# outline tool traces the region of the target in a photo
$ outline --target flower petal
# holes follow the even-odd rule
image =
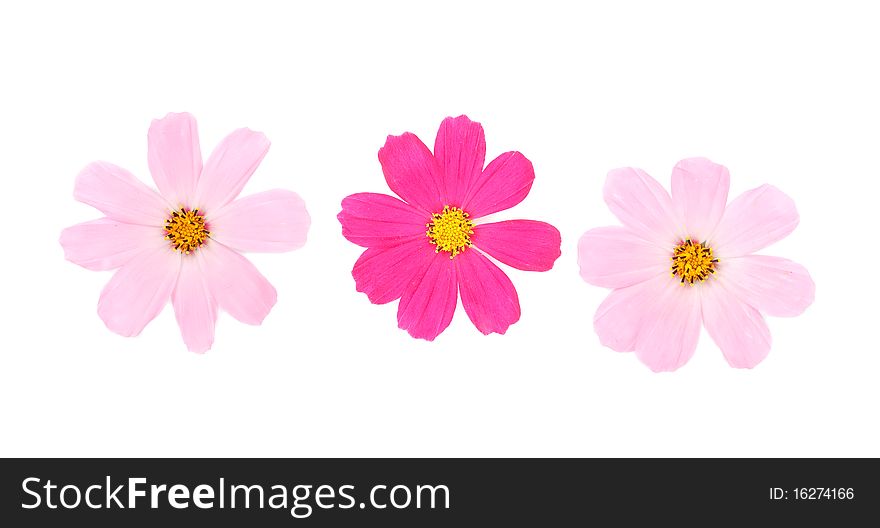
[[[528,195],[535,177],[534,169],[531,162],[519,152],[507,152],[494,159],[471,185],[461,206],[473,218],[479,218],[483,216],[511,208],[519,203]]]
[[[770,316],[789,317],[800,315],[811,305],[815,298],[815,285],[808,271],[802,266],[792,261],[777,257],[751,255],[725,260],[718,277],[736,296],[747,304]]]
[[[457,281],[455,268],[450,259],[444,256],[436,254],[427,261],[427,267],[419,271],[403,292],[398,308],[398,327],[407,330],[412,337],[432,341],[447,328],[453,316],[457,302]]]
[[[235,200],[223,207],[214,215],[208,215],[206,219],[213,239],[237,251],[272,252],[290,251],[301,247],[305,244],[310,222],[310,217],[305,207],[304,201],[294,192],[277,189],[259,193]]]
[[[153,121],[148,132],[148,163],[153,179],[164,198],[173,206],[178,208],[189,204],[194,195],[197,182],[202,169],[202,161],[196,119],[188,113],[169,113],[162,119]]]
[[[206,162],[196,187],[195,199],[190,206],[210,214],[236,198],[261,162],[270,147],[270,142],[264,134],[245,128],[236,130],[223,139],[211,154]]]
[[[64,250],[66,259],[88,269],[95,270],[109,270],[119,268],[145,249],[167,245],[162,228],[124,223],[107,218],[103,218],[65,228],[61,233],[60,242]]]
[[[707,240],[714,231],[724,213],[729,191],[730,178],[728,169],[705,158],[691,158],[680,161],[674,168],[672,174],[672,199],[679,216],[683,221],[687,237],[700,242]]]
[[[392,247],[410,239],[415,236],[420,236],[426,239],[426,225],[430,220],[430,215],[409,204],[391,196],[373,193],[358,193],[346,197],[342,202],[342,211],[336,216],[342,226],[342,234],[347,240],[364,247]]]
[[[519,320],[521,313],[517,292],[507,275],[478,251],[469,249],[453,258],[456,264],[459,280],[459,288],[464,309],[473,323],[480,332],[487,335],[493,332],[504,334],[510,326]]]
[[[238,320],[246,324],[260,325],[277,301],[276,290],[248,259],[220,243],[211,240],[195,253],[200,260],[200,264],[209,291],[221,308]]]
[[[199,259],[191,255],[183,257],[179,276],[171,297],[176,318],[184,341],[190,351],[198,353],[203,353],[210,349],[214,340],[214,333],[217,316],[217,303],[209,291],[205,282]]]
[[[698,342],[700,326],[700,306],[698,293],[691,288],[683,287],[669,275],[662,274],[646,281],[613,291],[600,306],[594,318],[594,327],[603,345],[620,352],[634,351],[639,359],[656,372],[677,370],[691,358]]]
[[[636,344],[635,355],[655,372],[670,372],[676,370],[688,362],[695,352],[699,338],[701,326],[700,298],[698,293],[668,276],[663,278],[664,287],[662,295],[652,299],[654,308],[642,321]]]
[[[181,255],[171,249],[170,245],[164,244],[160,247],[145,250],[135,256],[117,271],[102,291],[98,305],[98,314],[110,330],[124,336],[137,336],[147,324],[157,316],[168,302],[180,271],[181,263]]]
[[[514,268],[529,271],[549,271],[561,253],[561,237],[559,231],[553,226],[547,223],[533,220],[511,220],[501,222],[481,224],[475,227],[471,239],[474,245],[497,260]]]
[[[744,303],[719,280],[708,282],[702,285],[702,307],[703,321],[708,332],[720,349],[731,366],[737,368],[752,368],[761,362],[768,355],[772,341],[770,333],[764,318],[755,308]]]
[[[412,133],[407,132],[400,136],[388,136],[385,144],[379,151],[378,156],[389,188],[403,200],[429,213],[440,212],[444,205],[444,198],[440,190],[441,180],[441,170],[433,155],[420,139]]]
[[[357,291],[365,293],[373,304],[384,304],[400,298],[418,273],[422,273],[426,270],[430,259],[437,258],[433,248],[424,237],[418,236],[395,246],[386,248],[370,248],[363,252],[352,269],[352,275],[355,280]]]
[[[578,259],[582,278],[587,282],[597,286],[609,288],[625,288],[671,271],[671,251],[662,249],[640,237],[625,227],[613,226],[594,229],[585,233],[579,241],[578,250]]]
[[[764,185],[760,187],[746,192],[731,202],[716,230],[713,242],[716,256],[730,258],[750,254],[784,238],[792,232],[799,223],[799,216],[793,200],[777,188],[769,185]]]
[[[649,175],[640,169],[628,167],[613,170],[608,174],[604,188],[604,198],[610,209],[622,223],[636,234],[666,249],[674,247],[685,234],[681,228],[670,197],[664,188]]]
[[[441,170],[444,205],[461,206],[468,190],[481,174],[485,162],[486,146],[484,131],[480,123],[471,121],[467,116],[462,115],[456,118],[448,117],[442,122],[437,134],[434,147],[434,156]]]
[[[661,273],[651,279],[622,288],[613,290],[605,299],[595,313],[593,322],[595,331],[602,345],[610,348],[618,352],[634,352],[641,322],[647,311],[647,304],[662,290]]]
[[[91,163],[80,172],[76,179],[74,191],[74,199],[92,206],[103,212],[111,219],[126,223],[162,227],[171,210],[167,203],[153,190],[148,187],[126,170],[110,163],[100,161]]]

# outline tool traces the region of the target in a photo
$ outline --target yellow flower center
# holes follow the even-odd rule
[[[693,284],[697,281],[703,282],[716,272],[716,266],[719,261],[714,258],[712,249],[704,243],[694,242],[689,239],[675,247],[672,259],[672,275],[680,278],[682,284]]]
[[[433,213],[431,222],[426,225],[427,229],[426,234],[432,244],[436,246],[436,252],[444,251],[450,253],[450,260],[472,245],[469,236],[474,234],[473,228],[474,224],[469,218],[469,214],[456,207],[446,205],[440,213]]]
[[[171,246],[176,250],[181,252],[187,254],[203,245],[209,237],[210,233],[207,228],[204,215],[200,214],[198,209],[189,210],[184,207],[178,211],[173,211],[165,224],[165,238],[171,242]]]

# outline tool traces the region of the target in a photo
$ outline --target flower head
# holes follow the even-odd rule
[[[102,211],[107,217],[69,227],[62,232],[60,241],[67,259],[90,270],[117,270],[101,294],[97,311],[109,329],[124,336],[136,336],[171,301],[186,347],[195,352],[205,352],[212,346],[218,309],[223,309],[243,323],[260,324],[276,302],[276,290],[240,252],[284,252],[304,245],[310,221],[302,199],[292,191],[272,190],[236,199],[268,150],[270,144],[264,134],[241,128],[226,136],[203,165],[195,119],[184,112],[153,121],[148,133],[148,162],[158,193],[124,169],[106,162],[92,162],[77,177],[73,197]]]
[[[701,157],[680,161],[673,170],[671,196],[659,183],[643,171],[629,167],[609,172],[604,191],[606,202],[624,226],[596,228],[584,234],[579,243],[579,261],[582,278],[591,284],[614,289],[595,314],[594,326],[602,344],[620,352],[633,352],[654,371],[674,371],[686,363],[695,351],[702,324],[732,367],[753,368],[768,355],[772,339],[763,315],[790,317],[801,314],[814,300],[815,286],[806,269],[790,260],[751,254],[789,235],[800,221],[793,200],[776,188],[766,185],[746,192],[728,204],[729,174],[726,168]]]
[[[357,290],[366,294],[371,302],[381,305],[398,299],[398,326],[418,338],[433,340],[450,324],[460,294],[464,310],[481,333],[503,333],[520,318],[520,306],[515,288],[507,276],[488,256],[517,269],[532,271],[549,271],[560,254],[560,234],[552,225],[534,220],[512,220],[488,223],[479,222],[482,217],[514,207],[526,197],[534,179],[533,165],[519,151],[501,154],[484,168],[486,149],[484,133],[480,124],[462,116],[443,120],[437,135],[433,153],[412,133],[389,137],[378,154],[388,186],[400,199],[383,194],[365,193],[353,194],[344,199],[338,216],[345,239],[366,248],[352,270]]]

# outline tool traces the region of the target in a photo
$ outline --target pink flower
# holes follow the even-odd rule
[[[93,271],[118,269],[105,287],[98,302],[98,313],[109,329],[124,336],[137,336],[170,299],[185,343],[192,352],[205,352],[212,346],[219,307],[242,322],[259,326],[276,302],[276,290],[239,251],[282,252],[302,247],[311,221],[301,198],[291,191],[271,190],[235,200],[267,152],[270,144],[264,134],[244,128],[232,132],[216,148],[203,166],[195,118],[184,112],[153,121],[148,133],[148,162],[158,193],[124,169],[106,162],[92,162],[77,176],[73,197],[100,210],[107,217],[69,227],[62,232],[60,241],[67,259]]]
[[[384,304],[398,299],[398,326],[417,338],[433,340],[450,324],[460,294],[465,312],[481,333],[505,333],[509,326],[519,320],[520,308],[517,293],[509,278],[486,255],[517,269],[532,271],[548,271],[560,254],[560,234],[554,227],[544,222],[520,219],[480,224],[480,218],[515,206],[527,196],[534,179],[532,163],[518,152],[505,152],[483,168],[486,150],[484,133],[480,124],[461,116],[443,120],[437,135],[433,153],[412,133],[389,137],[378,155],[388,185],[402,200],[384,194],[360,193],[345,197],[338,217],[345,239],[367,248],[356,262],[352,271],[357,290],[366,294],[373,304]]]
[[[748,191],[728,204],[729,174],[726,168],[701,157],[680,161],[673,170],[671,197],[659,183],[643,171],[632,167],[610,171],[604,189],[605,201],[624,226],[598,228],[585,233],[579,242],[579,260],[582,278],[591,284],[614,289],[597,310],[593,324],[602,344],[620,352],[632,352],[654,371],[674,371],[686,363],[695,351],[702,323],[733,368],[753,368],[767,356],[771,345],[770,332],[762,314],[785,317],[799,316],[814,300],[815,286],[806,268],[786,259],[751,254],[789,235],[800,221],[794,202],[777,188],[767,185]]]

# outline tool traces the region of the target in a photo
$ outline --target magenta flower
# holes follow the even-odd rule
[[[807,270],[794,262],[776,257],[751,255],[790,234],[800,221],[794,202],[777,188],[767,185],[748,191],[728,204],[729,170],[706,159],[697,158],[680,161],[672,171],[672,195],[644,171],[630,167],[610,171],[604,189],[605,201],[624,226],[599,228],[586,232],[579,242],[579,260],[582,279],[594,285],[614,289],[598,309],[593,323],[602,344],[620,352],[635,352],[637,357],[654,371],[674,371],[686,363],[695,351],[702,323],[733,368],[753,368],[767,356],[771,346],[771,336],[763,315],[790,317],[800,315],[814,300],[815,286]]]
[[[486,150],[484,133],[480,124],[461,116],[443,120],[437,135],[433,153],[412,133],[389,137],[378,155],[388,185],[402,200],[384,194],[360,193],[345,197],[338,217],[345,239],[367,248],[352,269],[357,291],[364,292],[373,304],[384,304],[398,299],[398,326],[417,338],[433,340],[450,324],[460,294],[465,312],[481,333],[505,333],[509,326],[519,320],[520,308],[517,292],[507,275],[490,260],[487,255],[514,268],[530,271],[548,271],[560,255],[560,233],[552,226],[540,221],[520,220],[480,223],[479,218],[516,206],[528,195],[534,179],[532,163],[518,152],[505,152],[483,168]]]
[[[301,197],[291,191],[271,190],[235,200],[271,146],[264,134],[244,128],[234,131],[219,144],[203,166],[195,118],[188,114],[170,114],[152,123],[148,133],[148,162],[158,193],[120,167],[102,161],[89,164],[76,178],[74,198],[100,210],[107,217],[66,228],[59,239],[68,260],[92,270],[117,270],[103,290],[98,303],[98,313],[109,329],[124,336],[136,336],[157,316],[170,299],[186,346],[193,352],[205,352],[212,346],[219,307],[243,323],[260,325],[276,302],[276,290],[243,255],[241,251],[282,252],[300,248],[305,242],[310,220]]]

